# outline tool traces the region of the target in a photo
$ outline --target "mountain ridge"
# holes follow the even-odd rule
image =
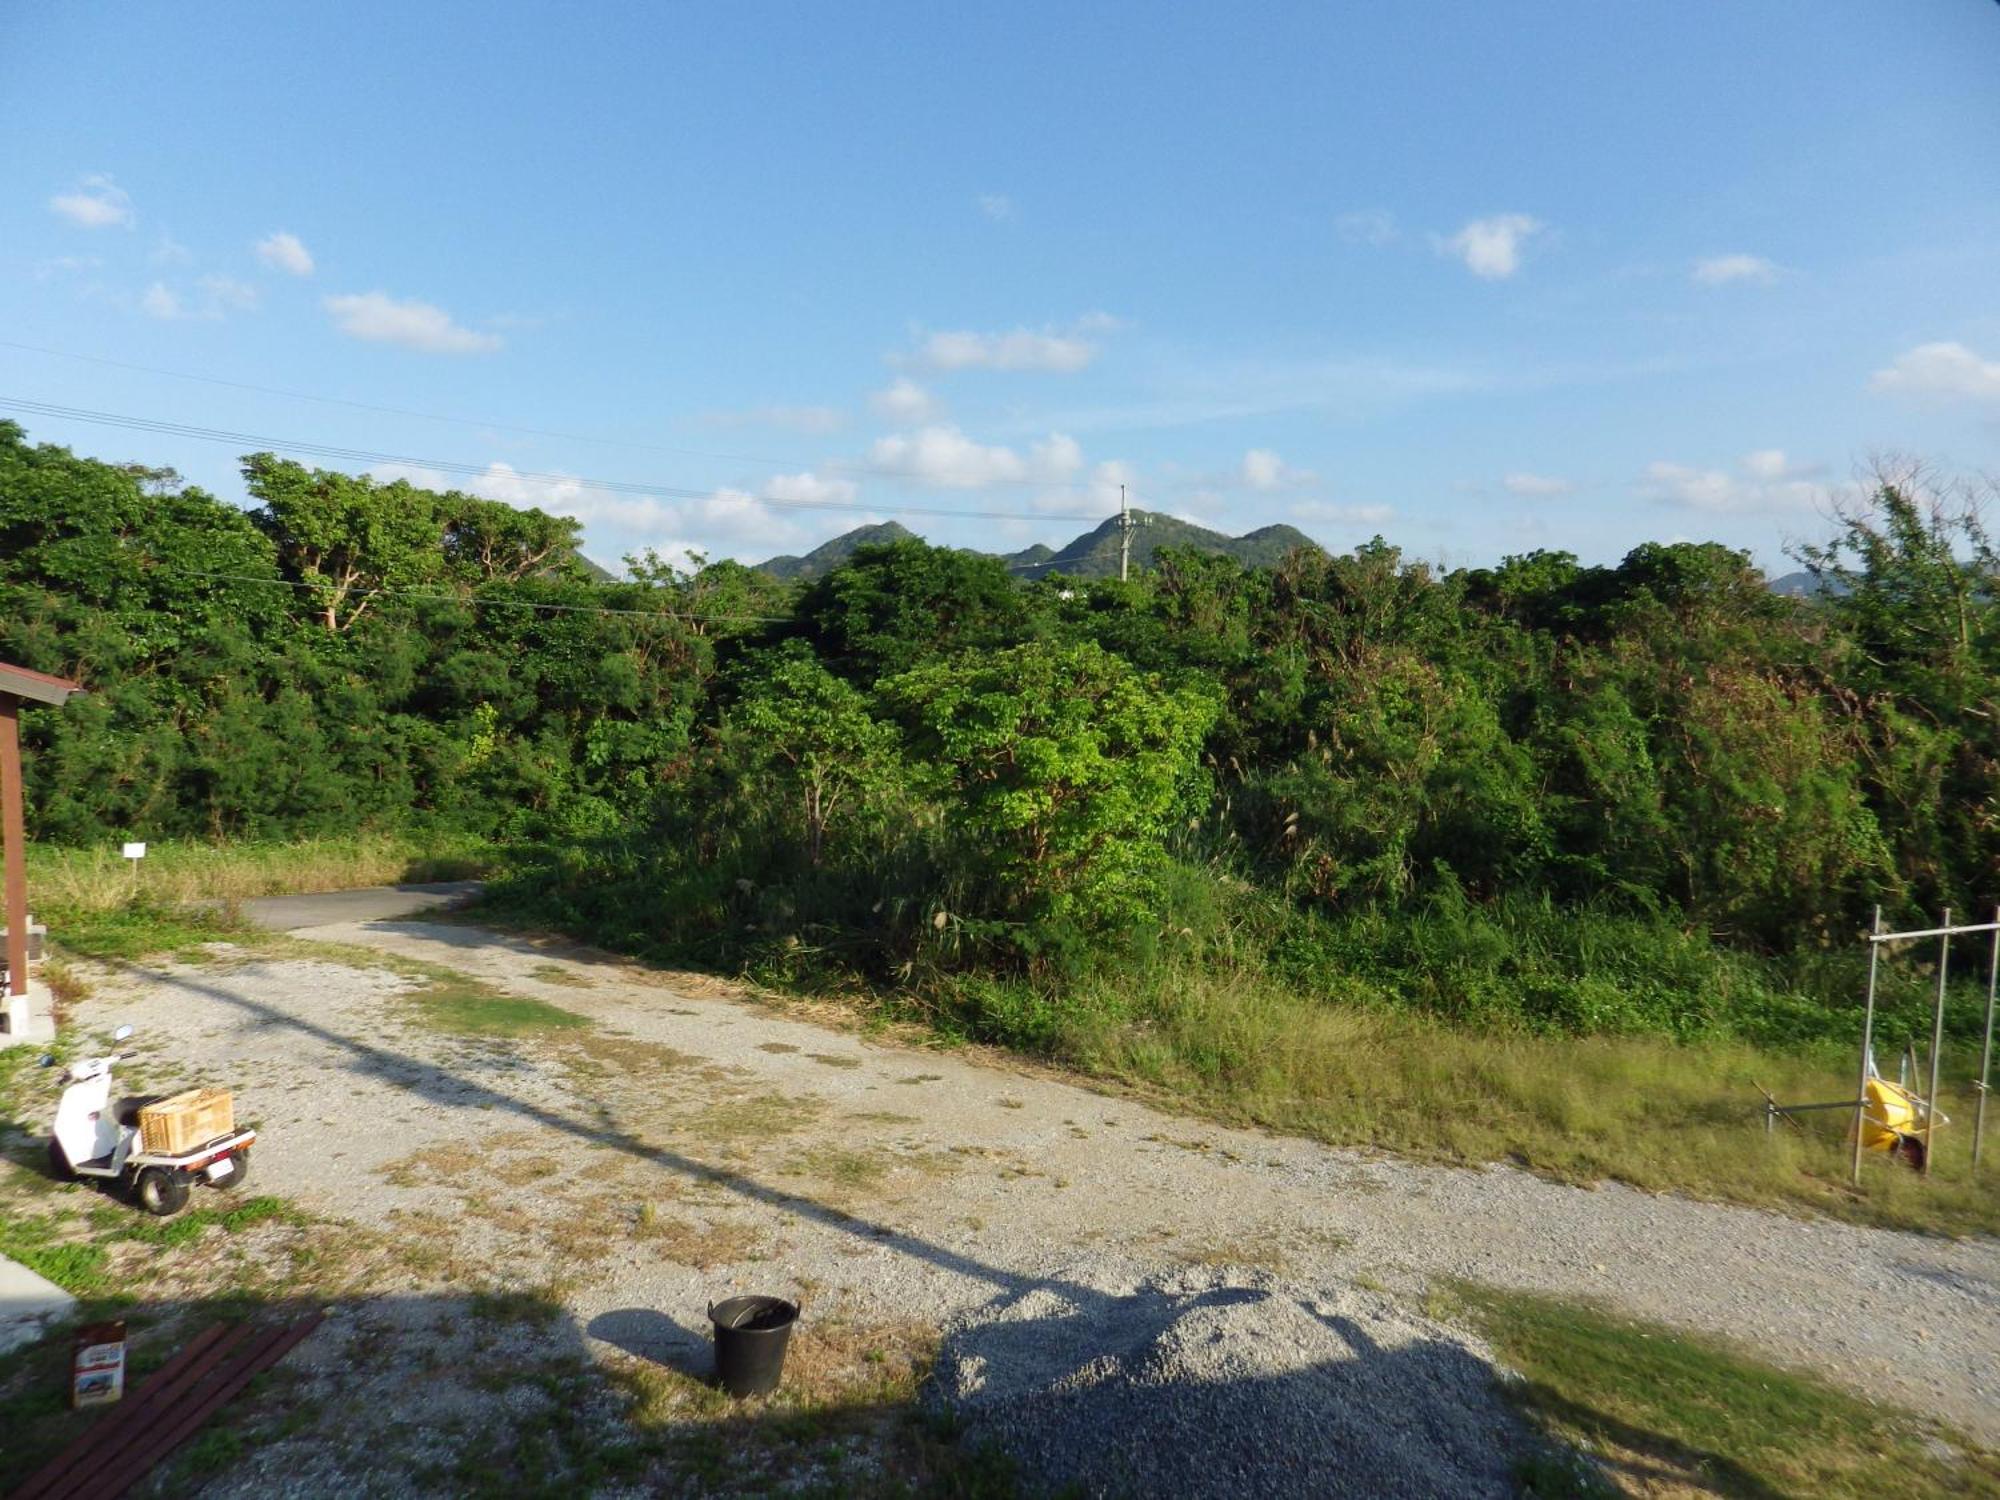
[[[1149,568],[1156,553],[1164,547],[1190,547],[1206,553],[1233,557],[1249,566],[1272,566],[1297,547],[1325,550],[1306,534],[1286,524],[1267,525],[1235,537],[1167,515],[1134,510],[1130,561],[1135,568]],[[1057,549],[1040,542],[1013,553],[979,552],[975,549],[957,549],[997,558],[1024,579],[1057,572],[1080,578],[1115,577],[1119,570],[1119,521],[1115,515]],[[832,539],[802,556],[780,555],[750,566],[755,570],[786,581],[815,579],[841,565],[863,544],[921,539],[894,521],[860,527]]]

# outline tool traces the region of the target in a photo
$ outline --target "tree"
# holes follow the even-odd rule
[[[454,491],[437,496],[434,503],[443,527],[440,543],[446,564],[455,575],[474,583],[515,582],[532,575],[563,575],[577,568],[580,525],[574,518],[552,516],[538,509],[521,509],[501,501],[488,500]]]
[[[859,547],[848,564],[811,583],[798,599],[796,614],[808,642],[853,681],[870,683],[939,656],[1016,644],[1031,633],[1031,618],[1024,593],[999,559],[932,546],[914,540]]]
[[[1174,687],[1092,644],[1035,644],[929,663],[883,683],[882,694],[908,724],[913,755],[934,763],[943,780],[960,853],[991,913],[1018,920],[1066,920],[1087,927],[1136,913],[1170,826],[1207,800],[1197,755],[1220,707],[1211,693],[1191,686]]]
[[[796,646],[749,660],[743,674],[749,685],[732,713],[735,726],[748,734],[752,753],[781,770],[798,802],[808,863],[816,869],[821,863],[828,824],[848,797],[893,780],[898,761],[896,727],[872,719],[862,693],[828,671],[806,650]]]
[[[242,470],[251,494],[263,504],[251,517],[275,545],[280,565],[289,576],[310,586],[318,618],[329,632],[346,632],[370,609],[381,591],[436,581],[445,571],[444,524],[436,496],[400,480],[384,484],[369,477],[308,468],[265,452],[245,457]]]

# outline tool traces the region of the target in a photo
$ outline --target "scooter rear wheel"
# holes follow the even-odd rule
[[[178,1170],[161,1167],[148,1167],[140,1173],[134,1186],[134,1197],[139,1206],[149,1214],[160,1217],[170,1216],[186,1205],[190,1190],[186,1175]]]
[[[232,1191],[239,1188],[247,1179],[250,1166],[250,1149],[246,1146],[238,1149],[232,1153],[233,1169],[229,1174],[213,1182],[213,1186],[226,1191]]]

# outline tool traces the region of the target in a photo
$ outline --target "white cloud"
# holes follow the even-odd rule
[[[1017,481],[1027,477],[1027,463],[1010,447],[981,445],[950,425],[927,427],[914,434],[879,438],[870,449],[870,463],[898,471],[917,481],[956,488],[978,488],[997,483]]]
[[[383,465],[369,471],[380,481],[402,480],[433,491],[458,490],[523,508],[535,508],[579,521],[600,551],[619,555],[652,547],[664,556],[699,551],[714,556],[741,548],[751,553],[777,551],[797,540],[800,529],[770,501],[802,501],[820,505],[854,500],[857,487],[849,480],[824,478],[810,472],[773,476],[757,495],[738,487],[721,487],[699,498],[671,503],[654,496],[602,490],[566,474],[522,474],[507,463],[496,461],[475,477],[455,476],[421,466]]]
[[[310,277],[315,271],[315,260],[297,236],[287,231],[276,231],[256,243],[254,249],[257,258],[266,265],[298,277]]]
[[[1288,465],[1275,450],[1259,448],[1246,451],[1234,479],[1238,483],[1252,490],[1267,492],[1313,483],[1318,477],[1310,471]]]
[[[231,313],[253,311],[261,300],[256,288],[224,275],[207,275],[196,281],[197,295],[192,298],[161,281],[153,282],[141,297],[140,307],[148,316],[167,321],[188,319],[221,320]]]
[[[1568,494],[1574,489],[1573,484],[1568,479],[1525,472],[1507,474],[1502,481],[1503,488],[1513,495],[1528,497],[1554,497]]]
[[[1036,330],[1021,329],[1000,333],[982,333],[964,330],[934,332],[925,337],[914,357],[922,365],[941,371],[976,369],[1073,373],[1088,367],[1099,351],[1096,345],[1074,331]]]
[[[397,300],[380,291],[325,297],[324,304],[340,333],[359,340],[388,343],[419,352],[441,354],[471,354],[492,352],[502,346],[497,335],[473,331],[456,324],[442,308],[417,300]]]
[[[775,512],[759,498],[739,489],[721,488],[702,500],[691,503],[684,511],[685,524],[698,535],[767,548],[782,547],[800,533],[795,525]]]
[[[252,311],[259,305],[260,292],[253,286],[224,275],[206,275],[197,280],[204,297],[205,315],[218,316],[231,311]]]
[[[1385,209],[1370,209],[1344,213],[1335,220],[1335,229],[1340,238],[1348,243],[1363,244],[1378,248],[1386,247],[1400,239],[1400,230],[1394,215]]]
[[[1742,508],[1743,488],[1733,477],[1720,470],[1704,470],[1666,461],[1655,461],[1647,466],[1645,477],[1650,492],[1655,498],[1687,508],[1708,511],[1726,511]]]
[[[47,280],[60,276],[75,276],[101,267],[103,263],[102,257],[91,255],[87,256],[61,256],[43,260],[36,265],[34,273],[37,280]]]
[[[68,192],[55,195],[49,202],[50,209],[58,215],[83,228],[131,227],[136,220],[129,196],[106,174],[93,174],[82,179],[78,186]]]
[[[672,509],[649,497],[633,497],[586,489],[582,481],[568,475],[524,475],[505,462],[493,461],[481,474],[466,478],[423,466],[395,464],[378,465],[367,472],[384,483],[399,480],[433,491],[460,491],[523,508],[538,508],[554,514],[574,515],[585,520],[585,512],[595,515],[620,514],[619,507],[629,504],[631,517],[657,521]]]
[[[1002,194],[986,193],[978,196],[977,203],[982,214],[989,219],[997,222],[1009,220],[1014,216],[1015,209],[1013,202],[1009,196]]]
[[[1065,480],[1082,468],[1084,459],[1081,447],[1074,439],[1064,434],[1056,433],[1034,444],[1030,450],[1029,469],[1035,477],[1045,480]]]
[[[1341,504],[1322,501],[1305,501],[1292,505],[1292,514],[1301,519],[1348,525],[1376,525],[1387,521],[1395,515],[1393,507],[1385,504]]]
[[[897,434],[878,439],[870,448],[869,461],[875,466],[894,470],[916,482],[950,488],[977,489],[997,484],[1033,481],[1048,483],[1067,482],[1084,464],[1083,452],[1074,439],[1058,432],[1032,445],[1026,454],[1004,445],[982,445],[951,425],[932,425],[911,434]]]
[[[1981,401],[2000,401],[2000,361],[1987,360],[1958,342],[1933,342],[1914,347],[1900,355],[1888,367],[1875,373],[1870,385],[1877,390]]]
[[[1470,221],[1454,235],[1439,243],[1440,250],[1458,257],[1475,276],[1485,279],[1508,279],[1518,271],[1525,243],[1546,229],[1541,221],[1525,213],[1508,213]]]
[[[939,403],[930,392],[907,378],[898,378],[887,387],[869,396],[871,408],[885,419],[905,425],[913,425],[931,420],[939,414]]]
[[[1278,454],[1269,449],[1253,449],[1246,452],[1242,462],[1242,474],[1244,482],[1252,489],[1270,490],[1279,487],[1285,466]]]
[[[193,252],[170,235],[162,233],[148,259],[154,264],[164,266],[190,264],[193,259]]]
[[[1778,267],[1767,258],[1745,253],[1736,253],[1705,258],[1695,262],[1691,275],[1698,284],[1716,286],[1736,282],[1771,283],[1778,275]]]
[[[858,486],[851,480],[822,477],[809,471],[796,474],[773,476],[764,488],[764,495],[770,499],[819,505],[824,505],[853,502],[858,493]]]
[[[1769,449],[1748,453],[1738,461],[1743,478],[1720,469],[1705,469],[1661,460],[1647,465],[1640,492],[1661,503],[1712,514],[1789,512],[1808,509],[1827,498],[1827,490],[1807,477],[1821,472],[1816,466],[1793,464],[1781,450]]]

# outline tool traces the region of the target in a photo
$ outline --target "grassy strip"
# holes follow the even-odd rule
[[[1436,1294],[1437,1311],[1469,1318],[1522,1380],[1509,1389],[1524,1410],[1551,1435],[1590,1453],[1600,1474],[1545,1459],[1530,1462],[1522,1476],[1529,1493],[1540,1497],[1681,1494],[1745,1497],[1813,1496],[1833,1500],[1872,1500],[1886,1494],[2000,1496],[2000,1456],[1973,1447],[1944,1425],[1915,1413],[1866,1402],[1808,1374],[1781,1370],[1721,1341],[1694,1337],[1563,1300],[1463,1286]]]

